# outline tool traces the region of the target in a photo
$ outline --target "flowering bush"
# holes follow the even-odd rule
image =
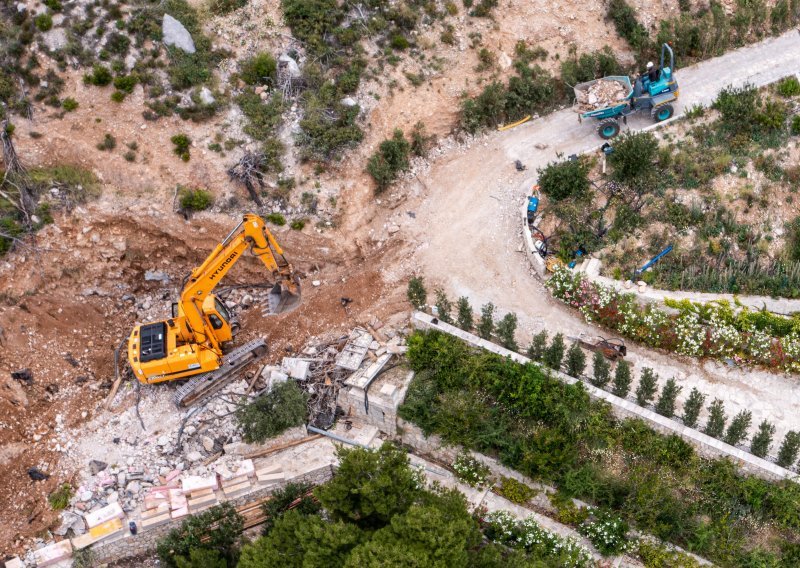
[[[480,461],[466,453],[463,453],[458,455],[453,465],[453,468],[460,479],[472,487],[485,485],[489,478],[490,472],[489,467]]]
[[[520,522],[506,511],[496,511],[488,515],[483,519],[485,535],[492,541],[512,548],[521,549],[539,559],[558,559],[558,565],[570,568],[584,568],[592,565],[592,558],[589,552],[572,538],[560,537],[543,529],[530,517]]]
[[[608,512],[593,508],[589,508],[592,518],[585,521],[578,528],[579,532],[588,538],[599,552],[605,556],[625,553],[630,547],[630,542],[627,537],[628,525],[620,518]]]
[[[557,267],[547,285],[554,296],[580,311],[586,320],[611,328],[630,338],[647,345],[695,357],[731,358],[738,363],[754,364],[800,372],[800,320],[791,319],[764,312],[755,312],[742,308],[736,311],[725,301],[702,304],[683,301],[665,300],[666,305],[677,310],[675,315],[651,304],[642,307],[632,294],[622,293],[611,287],[589,281],[565,267]]]

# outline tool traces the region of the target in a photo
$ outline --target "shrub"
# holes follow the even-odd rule
[[[584,157],[576,160],[570,160],[549,163],[545,168],[539,170],[539,185],[542,192],[554,201],[560,201],[566,198],[573,197],[579,198],[584,196],[589,192],[590,184],[588,177],[589,169],[589,163]]]
[[[780,466],[787,468],[791,466],[797,459],[800,448],[800,433],[793,431],[788,431],[779,449],[776,463]]]
[[[462,102],[461,117],[461,126],[470,133],[474,133],[485,127],[495,127],[502,122],[505,115],[505,110],[507,95],[505,85],[495,81],[485,87],[483,91],[476,97],[472,99],[466,99]]]
[[[630,545],[627,537],[628,525],[619,517],[607,511],[592,509],[591,514],[593,518],[582,523],[579,527],[579,532],[588,538],[599,552],[605,556],[616,555],[625,552]]]
[[[75,99],[71,97],[66,97],[62,102],[62,107],[65,111],[70,112],[74,111],[78,108],[79,104]]]
[[[498,5],[498,0],[479,0],[479,2],[475,5],[474,9],[470,12],[470,15],[476,17],[490,17],[492,9]]]
[[[706,396],[700,392],[697,388],[693,388],[684,404],[684,410],[682,420],[687,427],[694,428],[697,426],[699,415],[705,400]]]
[[[275,490],[268,501],[262,505],[262,510],[266,518],[262,528],[262,535],[266,535],[270,533],[275,524],[290,508],[304,515],[315,514],[319,512],[321,507],[317,501],[309,494],[313,486],[307,483],[293,483],[286,484],[285,487]],[[295,501],[298,503],[292,506]]]
[[[190,157],[190,153],[189,149],[191,144],[191,139],[185,134],[179,134],[171,137],[170,141],[174,144],[173,153],[179,156],[184,162],[189,161]]]
[[[718,439],[723,434],[726,420],[727,419],[724,412],[724,405],[722,401],[718,399],[715,399],[708,408],[709,412],[709,416],[707,422],[704,432],[708,435]]]
[[[562,333],[557,333],[553,338],[553,339],[543,356],[543,362],[552,369],[556,370],[560,370],[565,351],[565,345],[563,335]]]
[[[422,310],[425,306],[427,302],[427,291],[424,285],[424,278],[420,276],[414,276],[409,280],[407,292],[407,298],[415,309]]]
[[[136,153],[130,150],[124,153],[123,157],[126,161],[130,162],[134,162],[136,158]]]
[[[655,407],[655,411],[661,415],[670,418],[674,416],[675,407],[677,396],[683,388],[676,385],[676,379],[672,378],[667,380],[663,388],[659,399]]]
[[[792,75],[785,78],[778,83],[776,90],[782,96],[788,98],[800,95],[800,82],[796,76]]]
[[[106,133],[102,141],[96,145],[98,150],[103,151],[109,151],[113,150],[116,146],[116,140],[114,136],[109,133]]]
[[[305,219],[295,219],[290,223],[290,227],[291,229],[300,231],[301,230],[305,227],[306,221]]]
[[[566,361],[567,374],[578,379],[583,373],[586,366],[586,357],[583,351],[580,347],[577,342],[574,342],[566,353],[567,360]]]
[[[276,212],[272,212],[265,217],[267,221],[278,226],[283,226],[286,224],[286,220],[284,216],[280,213]]]
[[[226,15],[234,11],[247,5],[247,0],[210,0],[209,8],[212,13],[216,15]]]
[[[607,16],[612,21],[618,34],[625,39],[635,50],[640,51],[645,48],[649,40],[647,31],[642,24],[637,21],[635,10],[624,0],[611,0],[609,4]]]
[[[623,360],[620,360],[617,364],[614,376],[612,393],[617,396],[622,398],[626,398],[630,390],[632,380],[630,368],[630,364]]]
[[[73,495],[73,491],[72,486],[68,483],[63,483],[59,488],[51,493],[47,498],[52,509],[57,511],[66,509],[69,504],[69,502]]]
[[[112,83],[113,75],[109,69],[102,65],[97,64],[93,66],[91,74],[84,75],[83,79],[84,83],[96,86],[106,86]]]
[[[501,485],[495,485],[494,491],[505,498],[514,503],[522,505],[527,503],[538,493],[524,483],[512,478],[501,476]]]
[[[608,384],[610,377],[610,367],[604,355],[599,352],[595,352],[593,356],[593,374],[591,380],[593,385],[601,388]]]
[[[532,337],[531,343],[527,351],[527,356],[534,361],[543,361],[545,353],[547,349],[547,342],[548,336],[547,331],[543,329]]]
[[[179,192],[179,200],[180,206],[183,211],[202,211],[208,209],[214,203],[213,195],[210,191],[199,189],[190,190],[186,188],[181,188]]]
[[[236,416],[242,430],[243,438],[249,443],[260,442],[278,435],[288,428],[300,425],[305,421],[307,411],[306,406],[307,396],[292,379],[274,386],[268,393],[257,398],[252,402],[238,410]]]
[[[489,340],[491,338],[495,328],[494,320],[493,319],[495,306],[490,302],[481,307],[481,316],[477,325],[476,331],[481,338]]]
[[[264,52],[247,59],[241,63],[239,76],[247,85],[270,85],[275,86],[275,82],[277,74],[277,62],[271,54]]]
[[[722,124],[730,131],[736,133],[750,133],[757,122],[759,97],[757,89],[750,84],[739,87],[729,86],[720,91],[712,107],[719,111]]]
[[[52,28],[53,24],[52,16],[48,13],[43,13],[35,16],[34,23],[36,28],[43,32],[50,30]]]
[[[408,160],[410,149],[410,143],[404,138],[402,130],[395,129],[392,139],[383,141],[380,145],[378,151],[371,156],[368,162],[367,171],[377,183],[376,192],[380,193],[396,180],[400,172],[406,170],[409,164]]]
[[[444,292],[440,287],[435,290],[435,305],[437,309],[438,318],[445,323],[452,324],[453,322],[451,313],[452,309],[452,304]]]
[[[127,95],[125,92],[121,91],[114,91],[111,95],[110,97],[112,101],[116,103],[120,103],[124,101]]]
[[[614,177],[620,181],[626,182],[635,179],[652,170],[658,154],[658,143],[654,135],[649,132],[628,132],[614,142],[614,152],[610,154],[608,158],[613,170]]]
[[[467,297],[463,296],[457,300],[457,320],[456,324],[461,330],[470,331],[473,329],[473,315],[472,308]]]
[[[497,323],[496,330],[496,335],[503,347],[512,351],[518,351],[518,345],[515,338],[517,325],[517,316],[513,313],[508,313]]]
[[[411,132],[411,137],[410,150],[415,156],[422,157],[427,156],[428,150],[435,137],[432,135],[427,135],[424,123],[420,121],[415,124],[415,125]]]
[[[730,424],[725,435],[724,440],[728,445],[736,446],[746,438],[752,419],[752,413],[748,410],[743,410],[735,415]]]
[[[238,544],[244,524],[243,519],[229,501],[211,508],[206,511],[186,518],[180,528],[171,530],[168,534],[157,543],[157,551],[159,558],[170,568],[182,568],[182,562],[189,561],[193,551],[199,550],[217,554],[228,561],[230,565],[235,565],[238,554]]]
[[[477,459],[466,453],[460,453],[453,464],[453,468],[458,478],[467,484],[472,487],[479,487],[485,485],[489,479],[491,471],[487,465]]]
[[[636,391],[636,396],[637,404],[644,407],[651,403],[656,393],[658,377],[651,368],[643,368],[642,371],[639,384]]]
[[[800,135],[800,115],[796,115],[792,117],[791,125],[791,129],[790,130],[792,135]]]
[[[138,76],[134,74],[129,75],[121,76],[114,78],[113,83],[114,87],[120,91],[130,94],[135,86],[138,82]]]
[[[750,450],[753,455],[764,458],[769,453],[776,427],[764,419],[759,426],[756,434],[752,437]]]

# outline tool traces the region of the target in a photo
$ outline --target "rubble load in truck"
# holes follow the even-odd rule
[[[583,113],[623,103],[626,99],[628,94],[628,88],[622,83],[616,80],[606,78],[595,81],[585,90],[576,90],[576,100],[577,104],[575,108],[576,112]]]

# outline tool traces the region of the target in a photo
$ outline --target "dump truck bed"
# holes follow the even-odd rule
[[[576,111],[584,118],[595,118],[599,119],[616,116],[621,113],[628,104],[628,100],[632,96],[633,88],[629,76],[608,76],[602,78],[577,84],[574,88],[576,103]],[[615,96],[613,101],[608,99],[602,88],[598,90],[597,85],[604,82],[618,84],[608,90],[617,92],[620,96]],[[591,100],[592,96],[596,100]]]

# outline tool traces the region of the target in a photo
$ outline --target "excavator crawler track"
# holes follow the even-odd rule
[[[175,405],[181,408],[192,406],[216,393],[229,383],[239,377],[239,372],[249,364],[266,356],[268,352],[268,347],[266,342],[262,337],[251,341],[235,349],[223,357],[222,363],[218,369],[193,377],[179,387],[174,396]]]

